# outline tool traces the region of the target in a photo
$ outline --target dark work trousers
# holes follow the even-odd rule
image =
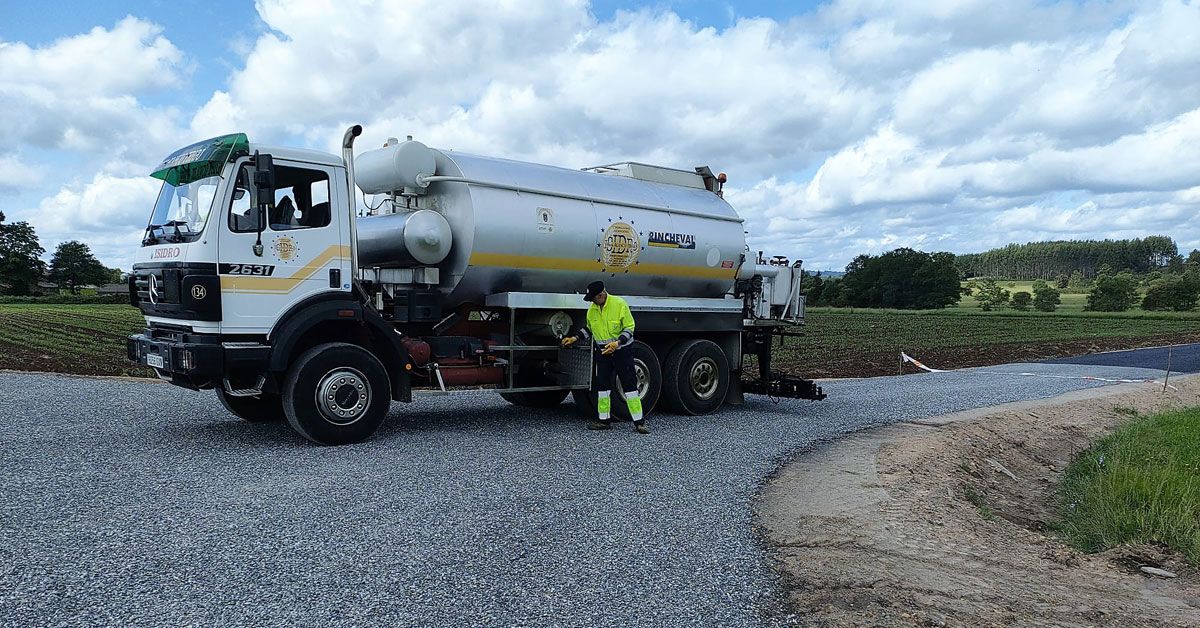
[[[611,391],[614,384],[614,373],[620,380],[622,388],[626,393],[637,391],[637,381],[634,366],[634,358],[632,349],[628,346],[621,348],[609,355],[602,355],[598,348],[594,354],[597,370],[597,379],[595,387],[597,391]]]

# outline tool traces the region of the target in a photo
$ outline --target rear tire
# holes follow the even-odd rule
[[[216,393],[222,405],[231,413],[248,422],[257,423],[264,423],[282,421],[285,417],[281,396],[274,394],[263,394],[257,397],[237,397],[229,395],[225,390],[218,385]]]
[[[626,350],[634,352],[635,374],[638,378],[643,410],[643,417],[649,416],[658,404],[663,388],[663,372],[656,354],[648,345],[640,341],[634,341]],[[597,409],[597,392],[593,390],[573,390],[572,395],[577,406],[586,418],[593,419],[598,418]],[[612,417],[617,420],[627,420],[631,418],[618,377],[612,383]]]
[[[663,401],[665,406],[674,412],[687,415],[700,415],[712,413],[722,406],[729,389],[731,375],[725,354],[717,344],[705,339],[692,339],[681,342],[669,352],[663,372]]]
[[[532,391],[522,392],[512,392],[500,393],[501,397],[512,404],[520,407],[541,408],[551,408],[559,406],[567,396],[569,391],[563,390]]]
[[[391,399],[390,380],[384,367],[374,355],[359,346],[343,343],[329,343],[316,346],[300,356],[289,369],[284,389],[283,404],[289,425],[305,438],[322,445],[340,445],[360,442],[372,436],[387,415]]]

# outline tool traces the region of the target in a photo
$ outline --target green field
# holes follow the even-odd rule
[[[1058,527],[1071,544],[1083,551],[1094,552],[1129,543],[1152,543],[1165,545],[1181,553],[1193,564],[1200,566],[1200,409],[1191,409],[1138,418],[1083,453],[1068,467],[1060,488],[1062,499],[1062,522]]]
[[[798,371],[813,376],[863,376],[899,373],[898,355],[901,350],[935,368],[954,368],[1010,362],[1031,361],[1109,350],[1200,341],[1200,312],[1144,312],[1108,313],[1075,311],[1048,313],[1005,310],[989,312],[967,308],[919,311],[835,308],[809,308],[803,338],[791,340],[780,355],[781,363],[792,363]]]
[[[898,373],[898,352],[904,351],[938,369],[1044,359],[1106,350],[1200,341],[1200,312],[1061,313],[1015,312],[1008,310],[990,313],[966,308],[937,311],[912,311],[810,308],[802,338],[789,338],[777,355],[775,367],[812,377],[850,377]],[[144,327],[140,312],[126,305],[80,305],[0,304],[0,369],[36,370],[98,375],[150,375],[150,371],[136,367],[125,361],[125,337]]]
[[[133,365],[125,359],[125,337],[144,326],[144,319],[139,311],[127,305],[59,305],[37,304],[0,304],[0,369],[33,370],[95,375],[119,375],[152,376],[150,371]]]

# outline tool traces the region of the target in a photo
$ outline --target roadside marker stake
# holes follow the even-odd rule
[[[1059,375],[1027,372],[976,371],[980,373],[1015,376],[1034,377],[1056,379],[1076,379],[1116,383],[1142,383],[1157,384],[1159,380],[1151,379],[1133,379],[1107,378],[1086,375],[1078,376]],[[900,356],[902,364],[906,362],[910,363],[922,370],[931,373],[943,373],[951,371],[931,368],[901,351]],[[1178,390],[1177,388],[1168,384],[1165,378],[1162,383],[1164,392],[1167,388]],[[1169,369],[1167,376],[1169,378]]]
[[[1167,365],[1166,372],[1163,383],[1163,391],[1165,392],[1167,388],[1171,370],[1171,360],[1172,356],[1173,346],[1169,346],[1168,349]]]

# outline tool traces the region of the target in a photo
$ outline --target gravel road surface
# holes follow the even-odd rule
[[[1158,347],[1099,353],[1047,361],[1053,364],[1067,364],[1132,367],[1158,369],[1166,369],[1169,360],[1172,373],[1200,373],[1200,344],[1183,344],[1170,347]]]
[[[627,425],[609,432],[589,432],[567,405],[549,412],[514,408],[492,394],[427,399],[399,406],[373,441],[340,449],[311,446],[282,425],[245,424],[224,412],[212,393],[195,393],[157,383],[0,373],[0,539],[0,625],[274,625],[529,625],[766,625],[790,621],[777,607],[776,583],[751,527],[750,499],[765,479],[789,453],[864,427],[1103,385],[1092,380],[1008,376],[965,371],[828,382],[826,402],[773,401],[759,397],[710,417],[654,416],[651,436],[636,435]],[[1128,378],[1157,377],[1159,371],[1076,365],[1020,364],[1012,371]]]

